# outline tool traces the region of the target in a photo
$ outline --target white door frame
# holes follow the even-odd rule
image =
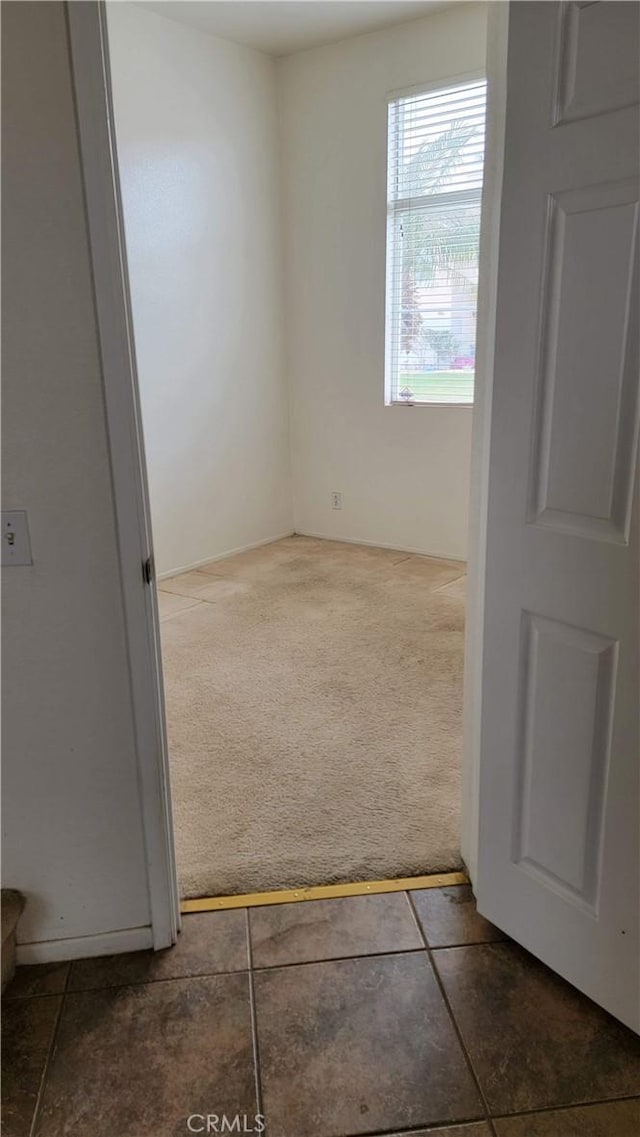
[[[136,732],[154,948],[164,948],[175,941],[179,924],[179,902],[175,862],[156,591],[142,584],[142,565],[152,554],[150,517],[116,153],[110,78],[105,0],[67,3],[72,62],[105,393],[105,399]],[[477,860],[483,606],[489,445],[499,213],[506,85],[506,35],[509,11],[507,3],[492,6],[489,25],[487,132],[488,152],[483,199],[479,295],[477,393],[474,410],[468,604],[466,644],[461,851],[473,882]]]
[[[105,3],[85,0],[66,4],[72,68],[100,350],[127,644],[148,879],[150,917],[154,949],[166,948],[176,941],[180,922],[178,889],[174,849],[157,602],[153,579],[152,537],[124,238],[121,200],[115,149]]]
[[[490,441],[498,275],[500,217],[504,151],[507,82],[506,68],[509,16],[509,2],[490,4],[487,31],[487,98],[485,160],[481,214],[476,360],[472,436],[468,553],[467,600],[465,635],[462,775],[462,799],[461,850],[471,881],[475,883],[478,859],[479,789],[481,732],[483,636]]]

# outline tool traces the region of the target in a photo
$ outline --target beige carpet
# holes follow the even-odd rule
[[[182,896],[188,897],[460,869],[459,820],[464,594],[462,565],[390,551],[294,536],[162,582],[159,588],[177,854]]]

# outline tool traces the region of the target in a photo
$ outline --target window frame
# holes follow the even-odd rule
[[[391,272],[399,246],[399,236],[391,240],[391,229],[398,225],[398,214],[414,201],[417,208],[427,208],[435,202],[443,203],[447,199],[460,201],[466,193],[466,201],[480,202],[480,249],[482,234],[484,176],[485,171],[483,163],[483,186],[480,190],[458,191],[415,198],[405,198],[391,203],[389,199],[390,157],[390,107],[401,99],[475,82],[488,82],[487,70],[478,69],[456,74],[388,92],[386,96],[385,138],[386,142],[385,183],[386,236],[385,259],[385,331],[384,408],[406,407],[415,408],[474,410],[475,401],[475,371],[474,376],[474,399],[464,402],[425,401],[408,402],[391,398],[393,377],[396,373],[398,354],[397,338],[392,334],[393,313],[397,310],[401,280],[399,276]],[[393,303],[389,303],[390,291],[390,280],[394,282]]]

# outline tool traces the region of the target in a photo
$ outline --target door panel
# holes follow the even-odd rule
[[[518,802],[513,853],[514,862],[532,872],[566,898],[596,913],[597,908],[602,834],[603,791],[610,754],[611,719],[618,646],[611,639],[559,622],[524,613],[520,703],[523,722],[517,757]],[[566,752],[576,755],[572,764],[562,760]]]
[[[542,297],[542,332],[538,392],[538,444],[533,471],[534,523],[566,527],[590,537],[625,541],[628,537],[629,510],[633,482],[632,467],[638,386],[637,339],[629,317],[637,310],[638,206],[640,179],[631,179],[548,196],[548,255]]]
[[[505,157],[501,220],[489,479],[477,892],[480,911],[558,972],[635,1029],[640,1029],[639,924],[639,766],[638,695],[639,583],[637,469],[638,413],[638,271],[640,34],[638,5],[622,3],[522,3],[510,6]]]
[[[632,105],[637,101],[638,78],[637,71],[638,18],[637,6],[633,3],[618,3],[614,14],[607,11],[608,3],[595,3],[589,0],[558,4],[560,25],[556,77],[557,98],[555,124],[592,116]]]

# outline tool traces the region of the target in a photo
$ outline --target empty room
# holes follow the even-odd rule
[[[463,646],[481,193],[484,157],[486,9],[473,3],[433,12],[431,4],[162,4],[108,5],[112,90],[158,590],[177,863],[183,898],[459,871]]]

